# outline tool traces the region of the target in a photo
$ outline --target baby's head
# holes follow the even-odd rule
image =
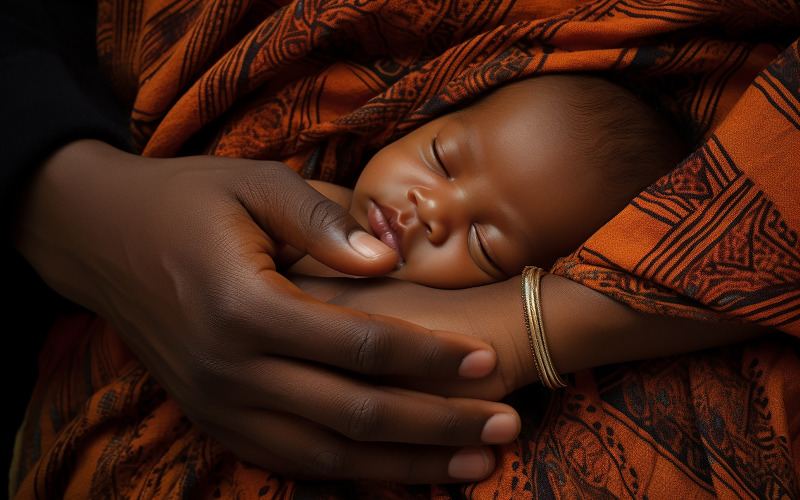
[[[489,283],[517,275],[525,265],[550,266],[556,258],[570,253],[625,206],[637,194],[679,162],[685,153],[676,135],[653,110],[627,90],[601,78],[583,75],[546,75],[518,81],[499,88],[469,106],[433,120],[379,151],[367,164],[354,189],[351,212],[365,228],[398,251],[398,267],[390,276],[435,287],[458,288]]]

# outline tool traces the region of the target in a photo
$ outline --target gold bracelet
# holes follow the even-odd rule
[[[538,374],[543,385],[551,389],[566,387],[566,383],[556,370],[552,362],[549,352],[543,328],[542,321],[540,293],[541,276],[546,272],[537,267],[529,266],[522,271],[522,291],[524,307],[524,316],[529,342]]]

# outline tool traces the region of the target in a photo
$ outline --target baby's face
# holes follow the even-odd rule
[[[560,96],[558,85],[542,77],[501,88],[478,105],[434,120],[379,151],[366,166],[354,189],[351,212],[366,229],[398,252],[398,267],[389,275],[402,279],[440,288],[456,288],[485,284],[518,275],[525,265],[549,266],[555,258],[574,249],[596,229],[597,222],[586,220],[593,204],[602,202],[594,185],[594,169],[585,167],[584,156],[568,134],[573,114]]]

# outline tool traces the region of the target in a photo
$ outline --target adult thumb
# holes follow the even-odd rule
[[[346,209],[322,195],[285,165],[272,162],[265,192],[261,189],[260,201],[266,203],[266,211],[255,217],[269,235],[307,253],[323,264],[342,273],[360,276],[377,276],[386,274],[396,267],[397,259],[396,251],[365,231]]]

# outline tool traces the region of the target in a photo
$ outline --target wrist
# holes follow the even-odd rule
[[[540,381],[540,374],[531,344],[532,340],[530,333],[530,318],[526,313],[526,308],[525,304],[526,294],[523,284],[523,277],[517,277],[506,282],[513,287],[513,292],[515,296],[514,305],[514,314],[509,316],[513,318],[504,329],[511,336],[513,349],[509,351],[513,356],[501,356],[498,364],[504,367],[504,372],[513,376],[513,380],[508,380],[507,385],[511,391]]]
[[[544,386],[551,389],[556,389],[567,385],[553,364],[549,348],[549,343],[543,325],[542,305],[540,293],[541,289],[540,284],[542,276],[548,273],[538,267],[530,266],[524,269],[522,273],[522,294],[524,306],[523,310],[529,344],[539,378]]]
[[[620,336],[625,332],[635,330],[638,313],[624,304],[618,302],[603,294],[576,282],[558,275],[549,274],[542,278],[541,291],[543,322],[553,363],[559,373],[564,374],[616,362],[620,344],[623,340]]]
[[[44,162],[30,183],[21,204],[14,231],[14,243],[17,249],[49,286],[61,295],[82,305],[95,309],[97,305],[88,296],[102,297],[101,293],[85,294],[87,286],[91,281],[86,279],[90,263],[85,257],[101,245],[102,241],[88,242],[86,237],[103,217],[103,212],[93,208],[99,205],[92,201],[103,195],[99,165],[112,166],[121,159],[113,153],[126,154],[102,142],[94,140],[80,140],[68,144],[58,149]],[[84,290],[80,291],[73,287],[80,282]],[[102,235],[104,231],[93,231]]]
[[[769,329],[752,324],[703,321],[640,312],[597,291],[561,276],[547,275],[542,280],[541,286],[543,321],[553,362],[558,372],[563,374],[608,364],[640,360],[689,352],[747,340],[770,331]]]

